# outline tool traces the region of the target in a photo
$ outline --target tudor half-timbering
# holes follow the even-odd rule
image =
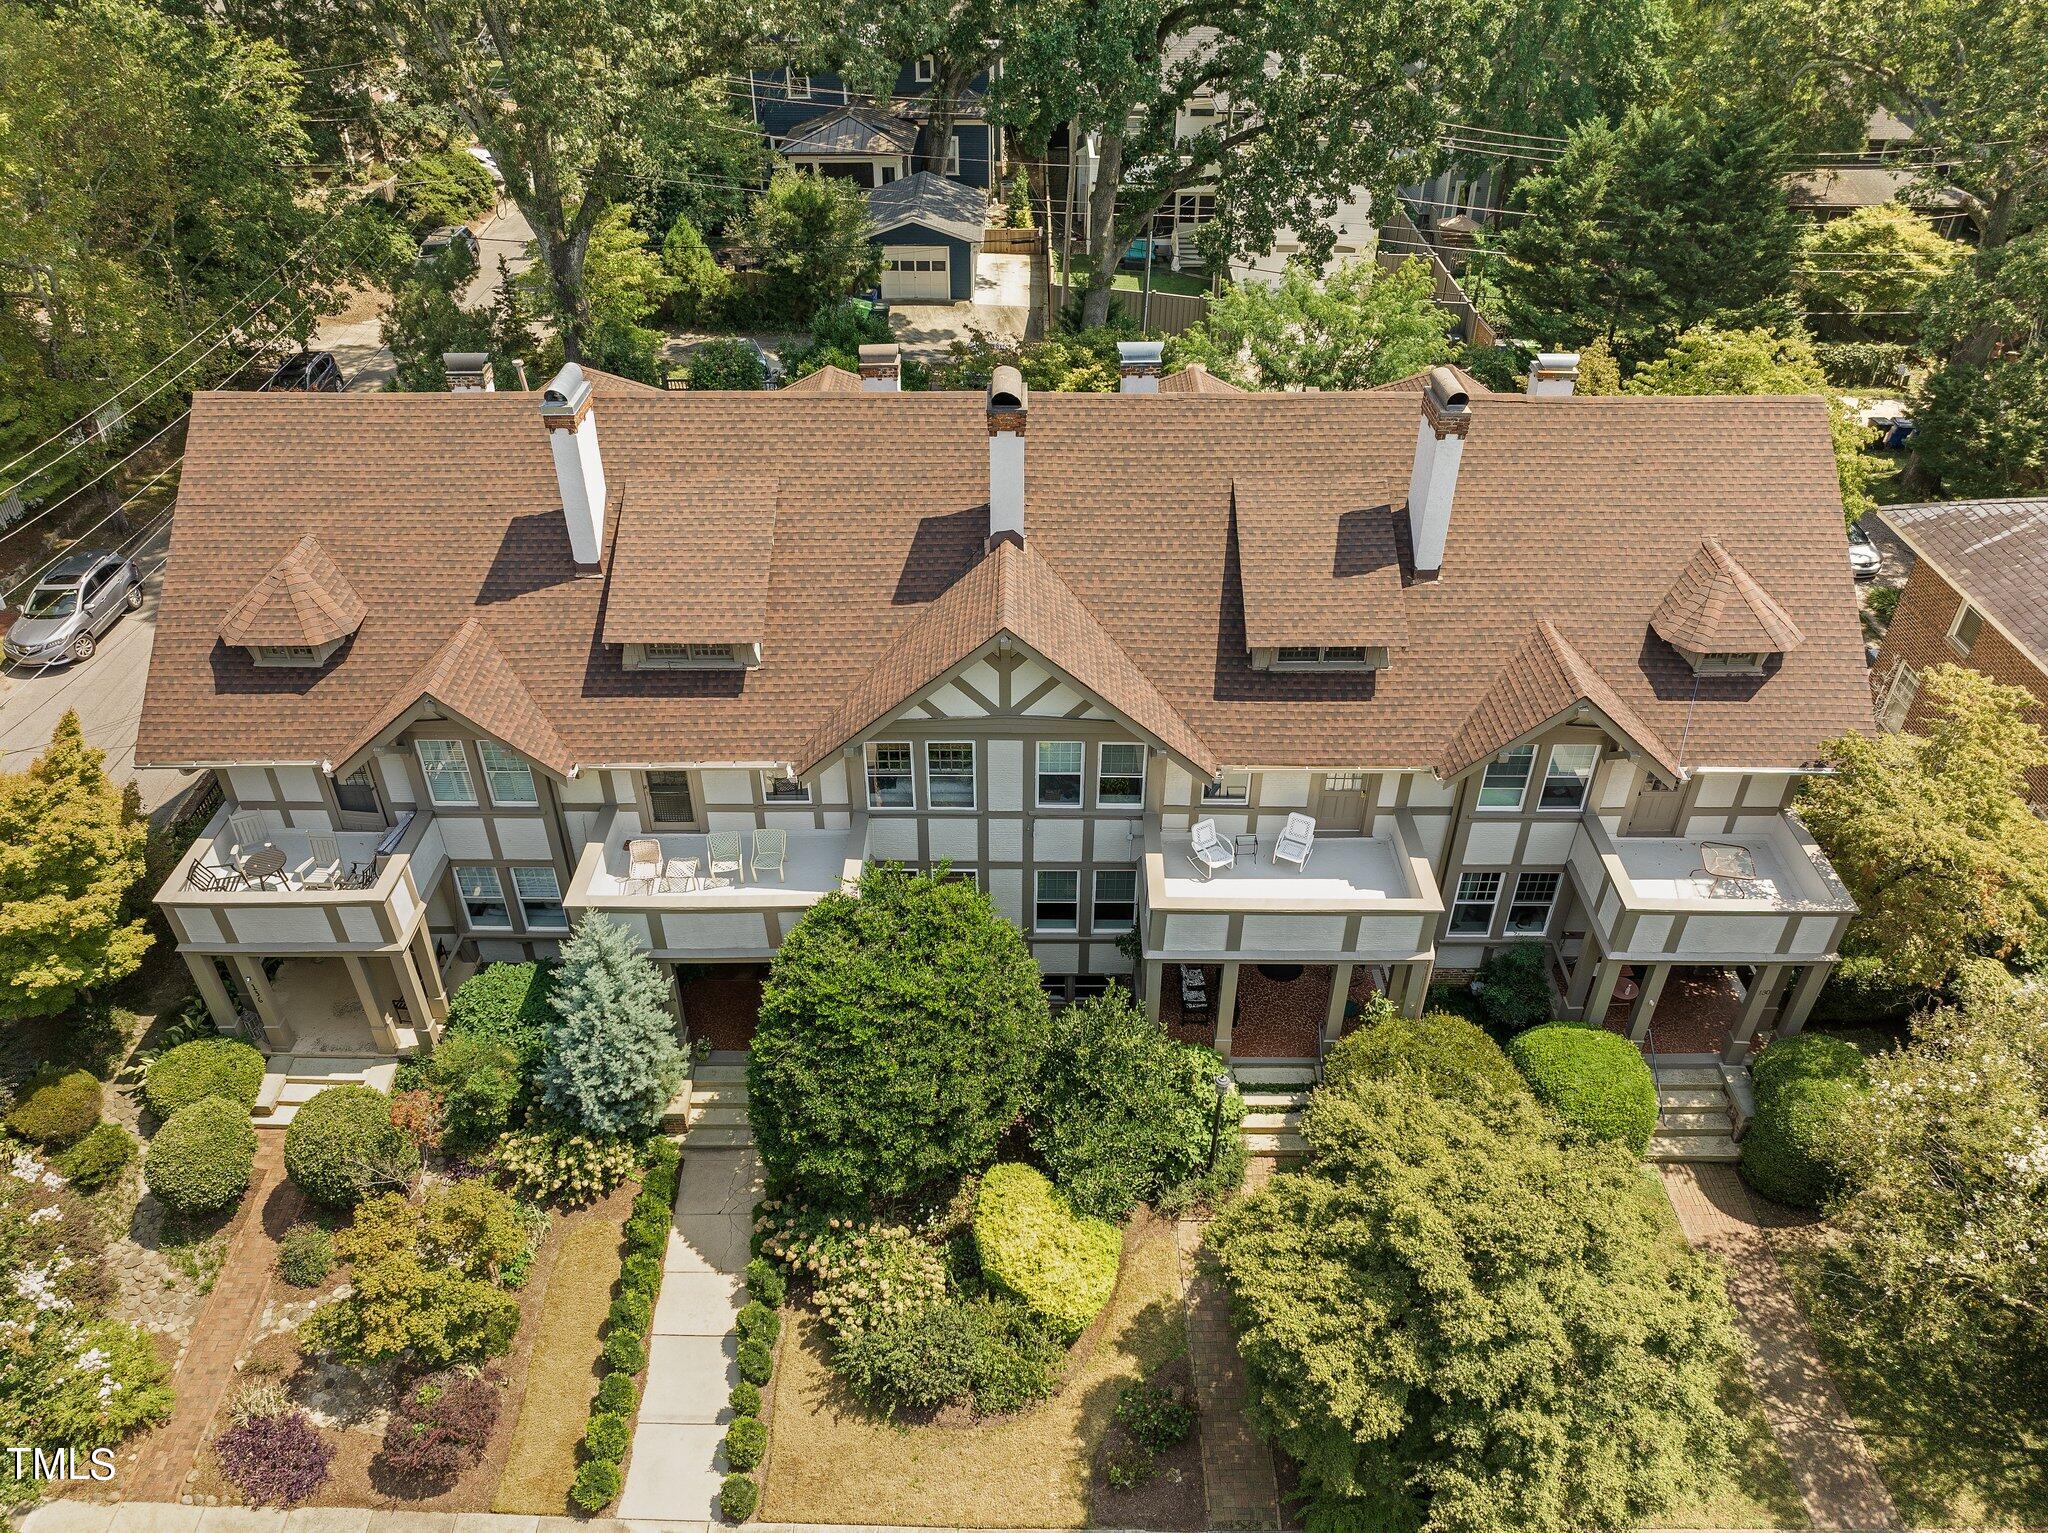
[[[1371,985],[1416,1011],[1433,976],[1517,940],[1545,943],[1561,1010],[1646,1033],[1672,979],[1726,1000],[1717,1046],[1801,1025],[1851,906],[1787,803],[1825,737],[1870,721],[1824,407],[1818,401],[1492,395],[1450,369],[1365,394],[1240,395],[1209,379],[1159,379],[1156,350],[1133,345],[1120,395],[1033,396],[1005,369],[984,395],[898,393],[892,357],[869,357],[845,391],[669,395],[570,368],[541,394],[202,396],[196,406],[140,737],[145,762],[217,768],[228,803],[158,895],[211,1005],[255,1017],[274,1048],[401,1051],[432,1041],[452,983],[475,962],[553,952],[574,922],[602,910],[676,971],[686,1023],[707,980],[757,973],[804,910],[876,859],[952,868],[1021,928],[1059,1000],[1124,979],[1156,1014],[1239,1053],[1311,1055]],[[1207,1013],[1182,1008],[1182,969],[1203,976]]]

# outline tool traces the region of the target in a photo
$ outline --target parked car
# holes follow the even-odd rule
[[[1858,582],[1874,579],[1882,568],[1882,560],[1880,552],[1868,533],[1857,523],[1848,527],[1848,557],[1853,576]]]
[[[480,262],[480,243],[474,231],[463,225],[439,227],[430,232],[421,243],[416,258],[416,267],[427,267],[437,265],[451,250],[459,247],[466,252],[469,266],[474,270]]]
[[[131,559],[110,551],[90,550],[68,554],[40,577],[0,646],[8,660],[45,667],[90,658],[99,639],[125,611],[134,610],[142,601],[141,577]]]
[[[325,351],[306,351],[289,358],[271,373],[258,390],[269,392],[343,392],[346,387],[346,379],[332,353]]]
[[[494,183],[501,189],[505,184],[503,175],[491,151],[481,146],[472,146],[466,148],[465,152],[480,163],[490,175]]]

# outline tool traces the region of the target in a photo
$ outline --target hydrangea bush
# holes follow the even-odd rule
[[[634,1171],[639,1155],[631,1141],[595,1136],[557,1125],[546,1124],[508,1134],[498,1144],[495,1163],[498,1171],[521,1197],[573,1205],[587,1203],[605,1195]]]

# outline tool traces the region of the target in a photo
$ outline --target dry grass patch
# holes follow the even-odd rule
[[[1055,1398],[1027,1412],[960,1425],[897,1425],[868,1412],[845,1392],[828,1364],[828,1335],[817,1317],[806,1314],[785,1330],[778,1359],[761,1516],[769,1521],[972,1527],[1083,1527],[1090,1522],[1090,1467],[1110,1423],[1119,1390],[1183,1353],[1185,1344],[1172,1224],[1142,1215],[1128,1228],[1117,1288],[1103,1316],[1077,1347],[1064,1387]]]
[[[621,1262],[619,1221],[607,1218],[584,1220],[568,1233],[550,1279],[531,1354],[526,1390],[505,1470],[491,1505],[496,1512],[559,1515],[568,1509],[567,1496],[577,1468],[577,1446],[584,1429],[596,1380],[602,1329]]]

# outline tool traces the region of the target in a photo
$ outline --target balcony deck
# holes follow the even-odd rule
[[[1317,907],[1346,907],[1414,897],[1399,850],[1388,839],[1359,836],[1322,836],[1317,839],[1305,869],[1272,863],[1273,836],[1260,837],[1257,856],[1240,854],[1235,864],[1205,880],[1189,860],[1190,838],[1186,833],[1167,832],[1159,836],[1165,901],[1172,906],[1188,900],[1203,905],[1215,900],[1234,909]]]
[[[853,830],[787,831],[787,852],[782,876],[757,874],[752,862],[753,835],[742,833],[743,866],[739,875],[727,874],[716,884],[702,877],[693,882],[649,883],[629,878],[626,841],[651,838],[660,844],[664,865],[672,859],[695,859],[701,876],[709,868],[708,837],[702,833],[653,835],[613,829],[586,878],[573,881],[571,904],[602,903],[652,909],[758,909],[813,904],[826,893],[838,891],[849,876],[857,877],[862,850],[859,835]]]
[[[308,832],[278,828],[265,832],[266,843],[285,853],[284,872],[261,882],[243,877],[243,864],[250,849],[237,847],[233,835],[223,827],[217,834],[199,839],[199,852],[190,865],[185,887],[202,891],[232,886],[236,892],[290,893],[342,889],[367,889],[374,880],[377,849],[383,832],[338,832],[333,834],[340,855],[335,879],[324,881],[314,876],[318,872]]]

